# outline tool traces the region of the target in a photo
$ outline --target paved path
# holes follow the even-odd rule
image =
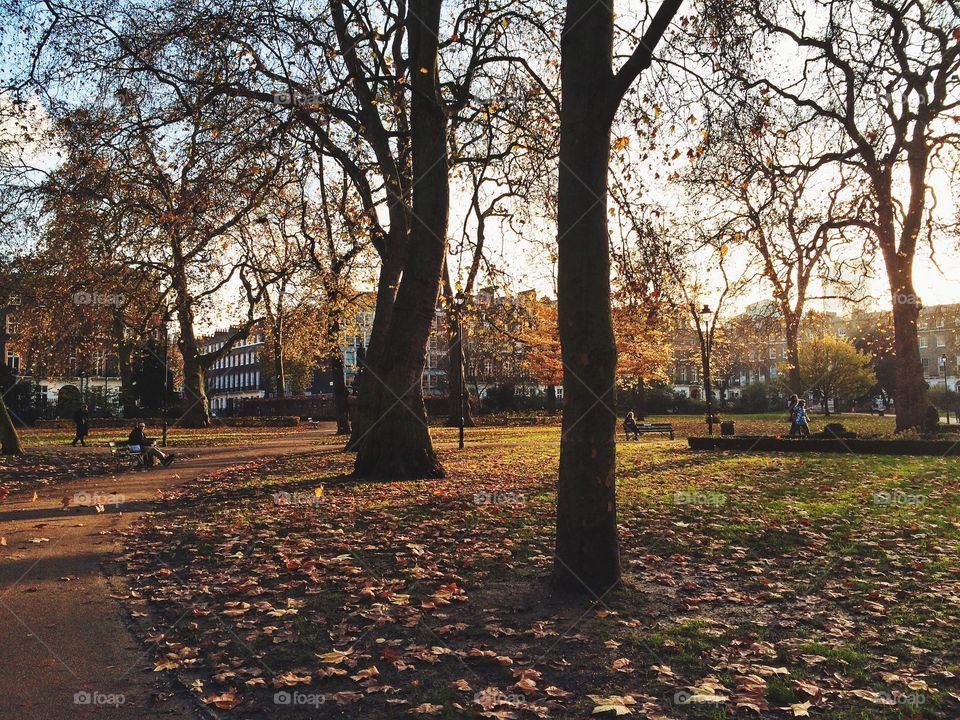
[[[55,720],[61,718],[106,717],[120,719],[196,716],[191,702],[179,696],[156,704],[150,697],[170,692],[161,674],[152,672],[151,659],[127,628],[125,611],[113,596],[116,590],[101,572],[101,562],[121,548],[118,533],[142,512],[155,508],[159,489],[169,488],[217,470],[261,458],[296,453],[322,435],[333,432],[334,424],[271,439],[255,447],[183,448],[194,457],[164,468],[77,480],[39,490],[37,502],[32,501],[32,491],[12,494],[0,506],[0,535],[7,542],[0,550],[0,720]],[[122,494],[124,503],[98,514],[93,507],[61,509],[61,498],[80,493]]]

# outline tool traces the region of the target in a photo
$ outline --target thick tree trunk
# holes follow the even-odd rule
[[[562,87],[565,100],[562,105],[558,197],[558,315],[564,373],[564,402],[558,485],[556,547],[553,580],[555,587],[581,592],[587,590],[600,596],[620,582],[615,480],[616,385],[615,378],[617,355],[611,319],[607,216],[607,183],[612,115],[609,94],[611,82],[612,9],[594,0],[569,0],[562,42]]]
[[[920,308],[917,302],[894,302],[893,306],[896,389],[895,403],[896,431],[901,431],[922,427],[928,402],[928,387],[924,378],[917,331],[917,322]],[[906,297],[915,298],[911,282],[906,293]]]
[[[447,118],[439,96],[437,69],[438,40],[441,0],[411,0],[407,20],[411,67],[421,70],[412,73],[411,142],[413,161],[413,221],[409,241],[409,251],[389,324],[383,352],[368,367],[377,376],[365,378],[360,388],[371,402],[365,409],[365,420],[369,423],[358,441],[355,474],[360,477],[443,477],[443,469],[434,453],[422,398],[421,381],[429,335],[436,309],[446,244],[449,204],[449,165],[446,142]]]
[[[469,390],[466,383],[464,363],[464,358],[460,350],[460,335],[455,312],[449,310],[447,314],[448,350],[448,417],[446,425],[450,427],[459,427],[461,408],[462,407],[464,427],[474,427],[475,423],[470,410],[469,399]]]
[[[4,401],[2,394],[0,394],[0,454],[7,455],[23,455],[23,450],[19,436]]]
[[[205,391],[205,369],[201,363],[199,349],[193,327],[193,312],[190,299],[185,293],[178,293],[177,311],[180,334],[178,345],[183,360],[185,412],[179,422],[183,427],[194,428],[204,428],[210,425],[209,403]]]
[[[347,390],[344,377],[344,366],[342,357],[338,350],[330,359],[330,370],[333,376],[333,388],[334,404],[337,426],[336,435],[349,435],[351,431]]]
[[[360,441],[369,431],[375,420],[373,409],[375,401],[373,396],[382,370],[377,369],[379,359],[385,354],[388,333],[395,303],[397,290],[402,272],[402,265],[399,258],[391,257],[383,262],[379,274],[374,316],[370,338],[362,359],[358,357],[359,369],[356,382],[360,387],[354,411],[350,438],[345,450],[356,450]]]
[[[892,221],[893,213],[888,203],[881,203],[879,224],[882,230],[878,239],[884,257],[892,299],[896,385],[895,405],[896,427],[897,432],[922,428],[928,401],[928,387],[925,381],[919,348],[917,325],[921,305],[912,280],[913,249],[898,250]],[[914,248],[915,240],[909,246]]]
[[[204,428],[210,426],[209,405],[205,390],[205,372],[195,355],[190,356],[181,348],[183,354],[184,394],[185,411],[178,424],[188,428]]]

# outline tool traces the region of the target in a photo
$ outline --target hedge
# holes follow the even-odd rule
[[[239,416],[237,417],[215,418],[211,419],[211,427],[223,426],[232,427],[292,427],[300,424],[300,416]],[[132,427],[141,419],[133,418],[93,418],[88,422],[91,428],[105,428]],[[56,420],[38,420],[35,424],[35,428],[62,429],[73,430],[75,425],[72,419],[58,419]],[[158,428],[162,426],[162,419],[145,417],[144,421],[152,428]],[[171,427],[177,418],[170,418]]]
[[[688,437],[688,443],[691,449],[698,450],[782,451],[795,452],[850,453],[896,455],[919,455],[960,456],[960,441],[948,439],[915,439],[861,438],[839,439],[811,438],[795,438],[768,436],[734,436],[730,437],[708,436]]]

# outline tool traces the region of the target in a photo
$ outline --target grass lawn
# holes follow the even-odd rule
[[[131,582],[127,602],[154,655],[156,671],[173,673],[205,703],[239,717],[476,717],[509,718],[586,717],[598,709],[650,718],[955,718],[960,717],[960,522],[957,458],[825,455],[693,453],[684,441],[652,440],[618,444],[620,533],[625,584],[601,598],[560,596],[549,591],[559,429],[545,426],[471,429],[466,452],[455,450],[455,429],[433,431],[449,477],[441,481],[358,483],[346,478],[353,461],[336,438],[310,454],[250,466],[191,484],[163,511],[135,526],[115,570]]]

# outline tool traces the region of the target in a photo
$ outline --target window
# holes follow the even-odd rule
[[[776,359],[777,357],[776,347],[770,347],[769,350],[769,359]]]
[[[926,374],[929,370],[929,358],[925,357],[921,359],[922,367]]]
[[[19,355],[12,350],[8,350],[7,355],[6,362],[8,367],[15,372],[18,372],[20,367],[20,359]]]
[[[8,313],[5,318],[6,328],[6,333],[11,336],[16,334],[18,325],[13,315]]]
[[[686,366],[681,366],[679,373],[679,379],[681,383],[687,383],[687,370]]]
[[[945,316],[941,316],[937,318],[936,325],[937,328],[944,328],[946,324]]]
[[[924,349],[928,347],[928,338],[925,336],[921,336],[919,339],[919,348]]]
[[[945,338],[941,335],[937,335],[936,338],[936,345],[939,349],[946,346]]]

